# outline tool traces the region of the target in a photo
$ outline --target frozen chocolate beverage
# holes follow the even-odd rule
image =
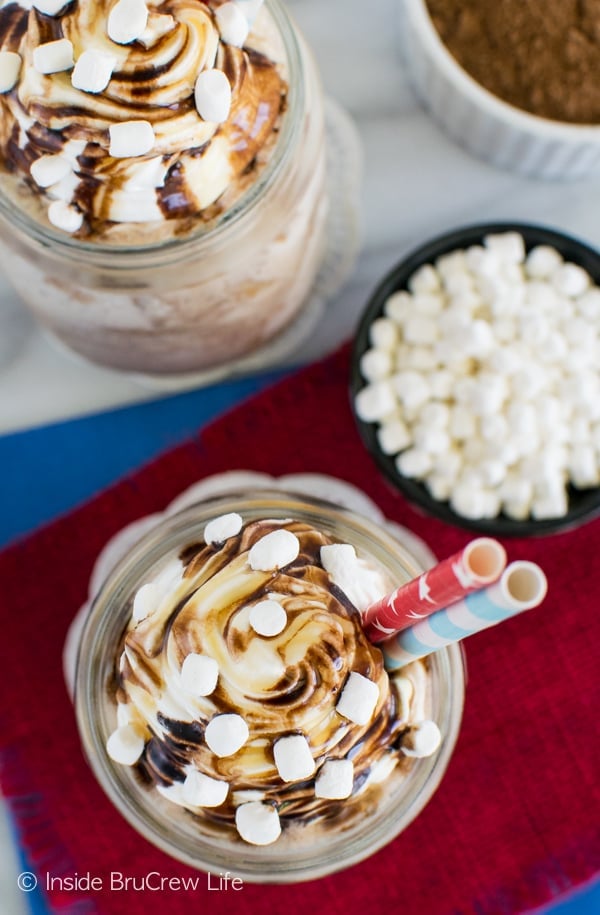
[[[366,638],[360,613],[400,581],[414,577],[420,570],[400,544],[373,524],[327,504],[310,504],[285,495],[259,494],[198,504],[171,518],[140,543],[106,583],[90,612],[81,643],[77,685],[78,719],[88,758],[109,796],[142,834],[171,854],[200,868],[226,867],[249,880],[283,882],[310,878],[342,868],[372,853],[399,832],[420,810],[439,782],[456,739],[462,710],[463,673],[457,646],[391,674],[385,670],[381,651]]]
[[[0,8],[0,250],[3,268],[22,298],[56,337],[87,358],[120,369],[156,374],[192,372],[226,364],[263,346],[298,315],[322,260],[326,206],[322,95],[312,59],[279,0],[207,0],[69,2],[38,0],[33,4],[10,3]]]

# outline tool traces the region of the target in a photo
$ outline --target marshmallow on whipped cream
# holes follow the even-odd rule
[[[394,677],[384,670],[382,652],[368,641],[361,626],[361,610],[390,589],[387,575],[348,544],[334,543],[329,536],[301,521],[264,519],[245,522],[235,513],[212,519],[205,527],[204,542],[193,544],[146,581],[133,596],[131,615],[116,661],[118,725],[108,739],[107,752],[116,764],[134,766],[163,798],[219,825],[252,845],[267,845],[277,840],[291,826],[333,817],[343,804],[357,816],[371,786],[415,764],[407,758],[434,754],[439,744],[439,730],[425,719],[428,676],[425,662],[411,664]]]
[[[213,218],[233,204],[269,158],[276,141],[287,92],[280,40],[274,25],[254,30],[254,20],[261,4],[189,0],[149,3],[144,0],[100,0],[94,3],[36,0],[32,3],[9,3],[0,8],[0,165],[25,180],[53,225],[67,233],[102,237],[120,224]],[[81,153],[69,162],[69,193],[60,185],[61,205],[49,214],[59,182],[38,181],[38,164],[50,151],[58,157],[71,142],[82,143]]]

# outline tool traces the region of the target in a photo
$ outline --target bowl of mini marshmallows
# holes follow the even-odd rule
[[[422,509],[452,524],[498,535],[536,535],[575,526],[600,513],[600,254],[574,238],[542,227],[508,224],[468,226],[437,238],[410,254],[385,277],[372,297],[359,324],[353,352],[351,390],[354,411],[363,441],[388,480]]]

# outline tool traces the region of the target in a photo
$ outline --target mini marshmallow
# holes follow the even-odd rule
[[[505,464],[500,460],[492,458],[488,458],[487,460],[483,460],[479,466],[482,479],[485,486],[496,487],[502,483],[506,476],[507,469]]]
[[[203,70],[198,76],[195,85],[194,96],[197,112],[204,121],[217,123],[223,123],[227,121],[230,112],[232,96],[230,83],[225,73],[218,69]]]
[[[565,488],[561,490],[557,490],[545,496],[536,498],[532,501],[531,512],[532,517],[537,520],[544,520],[561,517],[566,514],[568,507],[568,500]]]
[[[270,844],[276,841],[282,832],[278,813],[274,806],[267,803],[253,801],[241,805],[236,809],[235,818],[237,831],[242,839],[250,844],[261,846]]]
[[[233,2],[227,2],[217,8],[215,12],[215,16],[221,37],[223,42],[230,45],[241,48],[244,44],[249,32],[249,23],[247,19],[237,3]]]
[[[148,9],[144,0],[119,0],[112,9],[108,17],[107,29],[109,38],[114,42],[121,45],[127,45],[139,38],[145,31],[148,21]]]
[[[471,322],[468,327],[463,341],[464,348],[468,355],[481,359],[491,352],[494,346],[494,336],[492,328],[488,322],[478,319]]]
[[[48,154],[50,155],[43,155],[32,163],[30,169],[31,176],[39,187],[45,188],[57,183],[67,176],[72,171],[70,163],[60,155]]]
[[[545,280],[531,281],[526,284],[525,291],[524,303],[534,308],[537,313],[551,315],[555,313],[559,310],[562,299],[550,283]]]
[[[508,424],[504,415],[500,414],[489,414],[491,415],[482,416],[480,422],[480,433],[482,438],[486,441],[494,443],[501,442],[508,436],[509,430]]]
[[[48,196],[53,200],[60,200],[69,205],[73,199],[80,180],[79,176],[74,171],[70,171],[65,177],[58,182],[50,186],[47,190]]]
[[[581,489],[598,486],[600,482],[600,468],[596,456],[594,447],[590,444],[583,444],[572,449],[568,465],[569,475],[574,486]]]
[[[451,296],[456,296],[465,293],[472,292],[474,288],[473,278],[466,270],[464,273],[458,272],[448,275],[443,281],[446,292]]]
[[[402,365],[397,366],[402,370],[405,369],[414,369],[420,372],[426,373],[437,368],[439,364],[437,354],[431,346],[422,345],[409,347],[409,351]]]
[[[497,277],[501,272],[501,258],[492,250],[487,250],[481,246],[476,245],[469,248],[465,253],[465,257],[468,268],[477,276],[490,277]]]
[[[300,543],[297,537],[291,532],[280,528],[265,535],[253,545],[249,552],[248,559],[250,566],[253,570],[266,571],[274,571],[285,567],[296,559],[300,550]]]
[[[315,763],[307,740],[304,735],[295,734],[277,739],[274,743],[273,750],[276,767],[281,778],[285,782],[302,781],[311,777],[315,770]]]
[[[441,734],[439,728],[436,723],[430,720],[425,720],[411,726],[403,738],[401,748],[404,755],[414,758],[422,758],[431,756],[436,752],[441,743]]]
[[[196,696],[210,696],[214,691],[218,682],[219,670],[217,661],[211,657],[191,652],[184,660],[181,670],[181,684],[184,689]]]
[[[362,356],[360,360],[360,370],[362,375],[366,381],[371,382],[379,381],[384,379],[391,374],[393,364],[390,352],[385,350],[373,348],[366,351]]]
[[[431,471],[433,464],[432,455],[416,447],[411,447],[401,453],[395,461],[395,465],[400,474],[409,478],[422,479]]]
[[[452,437],[459,441],[467,440],[475,435],[476,431],[476,419],[472,412],[466,407],[456,403],[451,409],[449,423],[449,430]]]
[[[415,294],[426,293],[437,293],[441,288],[440,276],[433,266],[429,264],[425,264],[416,270],[409,279],[408,286],[411,292]]]
[[[594,287],[583,294],[577,301],[577,308],[580,314],[591,322],[600,322],[600,288]]]
[[[152,125],[147,121],[127,121],[114,124],[109,127],[110,141],[109,154],[115,158],[125,158],[142,156],[151,151],[155,143],[155,135]]]
[[[156,611],[163,595],[163,592],[155,582],[148,582],[140,587],[134,596],[132,612],[132,617],[135,622],[141,622]]]
[[[509,318],[504,318],[502,319],[497,319],[494,323],[494,332],[496,339],[502,343],[511,343],[517,337],[517,326],[515,321]]]
[[[328,544],[320,547],[320,558],[322,566],[329,575],[334,583],[343,590],[346,590],[346,586],[348,579],[354,578],[358,560],[355,549],[351,544]]]
[[[403,326],[404,322],[410,317],[414,310],[413,298],[407,291],[399,291],[391,295],[386,301],[384,305],[384,314],[398,325]]]
[[[71,78],[72,84],[74,88],[92,93],[102,92],[108,85],[117,62],[116,57],[94,49],[88,49],[81,54],[76,63]]]
[[[224,803],[229,791],[229,786],[227,782],[210,777],[196,770],[190,770],[187,775],[181,790],[182,799],[187,806],[194,807],[217,807]]]
[[[71,69],[74,65],[73,50],[73,46],[70,40],[66,39],[61,39],[54,41],[39,45],[33,51],[33,64],[36,71],[43,74],[51,74]]]
[[[502,512],[508,517],[514,520],[524,520],[530,516],[531,512],[531,500],[520,502],[512,502],[505,499],[502,503]]]
[[[406,408],[418,408],[428,400],[430,395],[430,387],[425,376],[421,373],[411,370],[407,370],[398,373],[391,377],[391,383],[393,388]]]
[[[458,448],[450,448],[443,454],[437,456],[434,461],[434,472],[452,480],[457,478],[463,466],[463,454]]]
[[[400,419],[393,419],[383,423],[378,430],[377,437],[379,445],[384,454],[392,455],[398,453],[412,444],[412,436],[406,424]]]
[[[264,1],[265,0],[236,0],[237,4],[250,24],[252,24],[256,18]]]
[[[500,261],[505,264],[520,264],[524,262],[526,255],[525,245],[523,237],[518,232],[506,232],[499,234],[491,234],[484,237],[484,244],[487,249],[495,254]]]
[[[537,431],[537,418],[535,406],[524,402],[514,401],[508,405],[506,417],[512,435],[525,436],[533,434]]]
[[[373,422],[384,418],[394,412],[397,405],[396,396],[389,380],[385,380],[372,383],[361,389],[355,399],[355,409],[358,416],[363,422]]]
[[[522,360],[514,347],[496,345],[489,354],[486,360],[486,367],[499,374],[506,375],[514,374],[522,366]]]
[[[113,761],[125,765],[131,766],[137,763],[143,752],[145,744],[144,738],[138,730],[130,724],[126,724],[117,728],[109,737],[106,746],[107,753]]]
[[[61,199],[57,199],[52,202],[48,209],[48,219],[53,226],[71,234],[77,232],[81,227],[83,223],[83,214],[76,207],[71,206]]]
[[[556,268],[550,277],[550,281],[555,290],[561,295],[573,298],[581,295],[586,292],[590,285],[591,281],[589,274],[582,268],[575,264],[569,263],[565,263]]]
[[[557,363],[562,361],[566,357],[568,349],[567,341],[561,333],[557,332],[550,332],[547,337],[543,347],[539,349],[538,358],[545,363]]]
[[[487,504],[486,495],[482,488],[478,488],[471,483],[466,481],[457,483],[453,488],[450,497],[450,504],[453,510],[458,514],[468,519],[477,520],[485,517]]]
[[[408,343],[415,344],[424,344],[426,345],[435,343],[439,337],[439,332],[437,324],[433,319],[426,316],[416,315],[407,320],[404,327],[404,338]]]
[[[431,374],[429,378],[430,389],[432,397],[438,400],[445,400],[450,399],[456,379],[454,374],[447,369],[438,369]]]
[[[119,702],[117,704],[117,723],[119,727],[121,727],[130,724],[132,721],[132,713],[130,708],[128,704]]]
[[[444,429],[448,427],[450,416],[450,409],[447,405],[433,401],[425,405],[422,410],[420,416],[422,423],[429,426],[440,429]]]
[[[452,479],[435,471],[425,476],[424,483],[428,491],[433,498],[439,501],[447,501],[452,493],[453,483]]]
[[[58,15],[67,5],[70,0],[34,0],[31,4],[37,10],[46,15],[54,17]]]
[[[437,455],[442,454],[449,450],[451,443],[450,435],[442,428],[432,427],[420,423],[414,426],[413,431],[414,442],[416,447],[431,455]]]
[[[390,318],[378,318],[369,326],[369,338],[371,343],[375,348],[385,350],[392,350],[399,340],[398,329],[395,323]]]
[[[339,759],[337,760],[327,760],[322,766],[315,781],[315,793],[316,797],[328,799],[346,799],[352,794],[354,777],[354,768],[351,759]]]
[[[365,725],[371,720],[379,699],[379,688],[376,683],[357,672],[351,671],[343,688],[336,706],[336,710],[340,715],[361,726]]]
[[[0,51],[0,94],[8,92],[14,87],[18,80],[22,63],[21,57],[18,53],[9,51]]]
[[[215,755],[221,758],[233,755],[246,743],[249,737],[249,729],[241,715],[233,714],[221,714],[216,716],[207,724],[204,735],[206,743]]]
[[[287,623],[287,615],[285,610],[278,601],[268,599],[259,602],[252,607],[249,614],[249,621],[252,628],[257,634],[266,637],[272,637],[277,635],[283,631]]]
[[[435,261],[435,267],[443,280],[457,273],[464,274],[467,270],[464,250],[457,250],[441,256]]]
[[[533,279],[548,279],[562,263],[563,259],[559,252],[550,246],[540,245],[532,249],[527,256],[525,263],[525,268],[527,275]]]
[[[231,537],[235,536],[241,531],[243,523],[243,519],[238,513],[232,512],[217,517],[208,522],[204,529],[203,535],[206,544],[222,543]]]

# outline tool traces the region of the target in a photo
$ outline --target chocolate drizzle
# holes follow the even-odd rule
[[[320,547],[333,541],[305,523],[262,520],[248,523],[237,536],[220,545],[194,544],[179,553],[185,564],[185,575],[171,598],[152,615],[128,630],[118,656],[125,647],[128,660],[119,676],[118,700],[127,701],[139,725],[146,727],[150,738],[140,765],[146,778],[161,786],[183,781],[188,766],[229,783],[229,797],[218,810],[206,811],[206,817],[231,824],[235,815],[234,792],[256,789],[286,817],[304,821],[335,815],[340,803],[315,797],[314,780],[289,784],[281,780],[273,760],[273,741],[286,734],[301,733],[308,738],[317,767],[327,759],[353,759],[356,791],[368,778],[374,764],[388,754],[400,755],[392,748],[401,730],[396,698],[384,669],[381,652],[365,638],[358,610],[332,582],[320,562]],[[299,558],[279,572],[253,572],[247,561],[248,551],[261,537],[282,525],[300,540]],[[336,713],[337,699],[351,670],[368,677],[379,685],[379,700],[371,722],[360,727]],[[250,740],[233,756],[217,758],[204,742],[204,728],[210,719],[221,712],[241,714],[250,729]],[[208,697],[192,697],[181,688],[179,671],[189,653],[205,654],[219,661],[218,688]],[[256,634],[247,621],[248,605],[271,595],[286,609],[287,624],[280,635],[266,639]]]
[[[0,166],[22,176],[41,198],[48,192],[29,181],[29,164],[48,152],[60,153],[69,139],[87,142],[86,160],[76,172],[80,183],[72,201],[85,213],[84,232],[100,237],[110,236],[114,222],[180,220],[186,232],[197,223],[214,219],[231,206],[250,184],[248,166],[266,161],[276,138],[287,89],[276,63],[250,46],[242,49],[221,43],[212,11],[219,2],[199,3],[195,0],[164,0],[150,9],[149,29],[156,16],[172,17],[172,28],[157,33],[147,48],[140,40],[125,46],[112,44],[107,37],[107,20],[112,3],[107,0],[92,4],[69,3],[56,18],[12,3],[0,9],[0,49],[18,52],[24,62],[21,77],[14,89],[0,96]],[[32,55],[37,45],[62,38],[72,40],[76,58],[89,46],[115,55],[116,63],[108,86],[98,94],[73,89],[70,71],[44,75],[33,72]],[[194,105],[194,84],[199,73],[214,66],[222,68],[232,85],[232,106],[228,121],[220,126],[201,120]],[[157,147],[144,156],[116,160],[109,155],[111,124],[142,119],[153,124]],[[140,170],[159,155],[169,168],[164,182],[139,184]],[[142,217],[138,201],[140,192],[147,198]]]

